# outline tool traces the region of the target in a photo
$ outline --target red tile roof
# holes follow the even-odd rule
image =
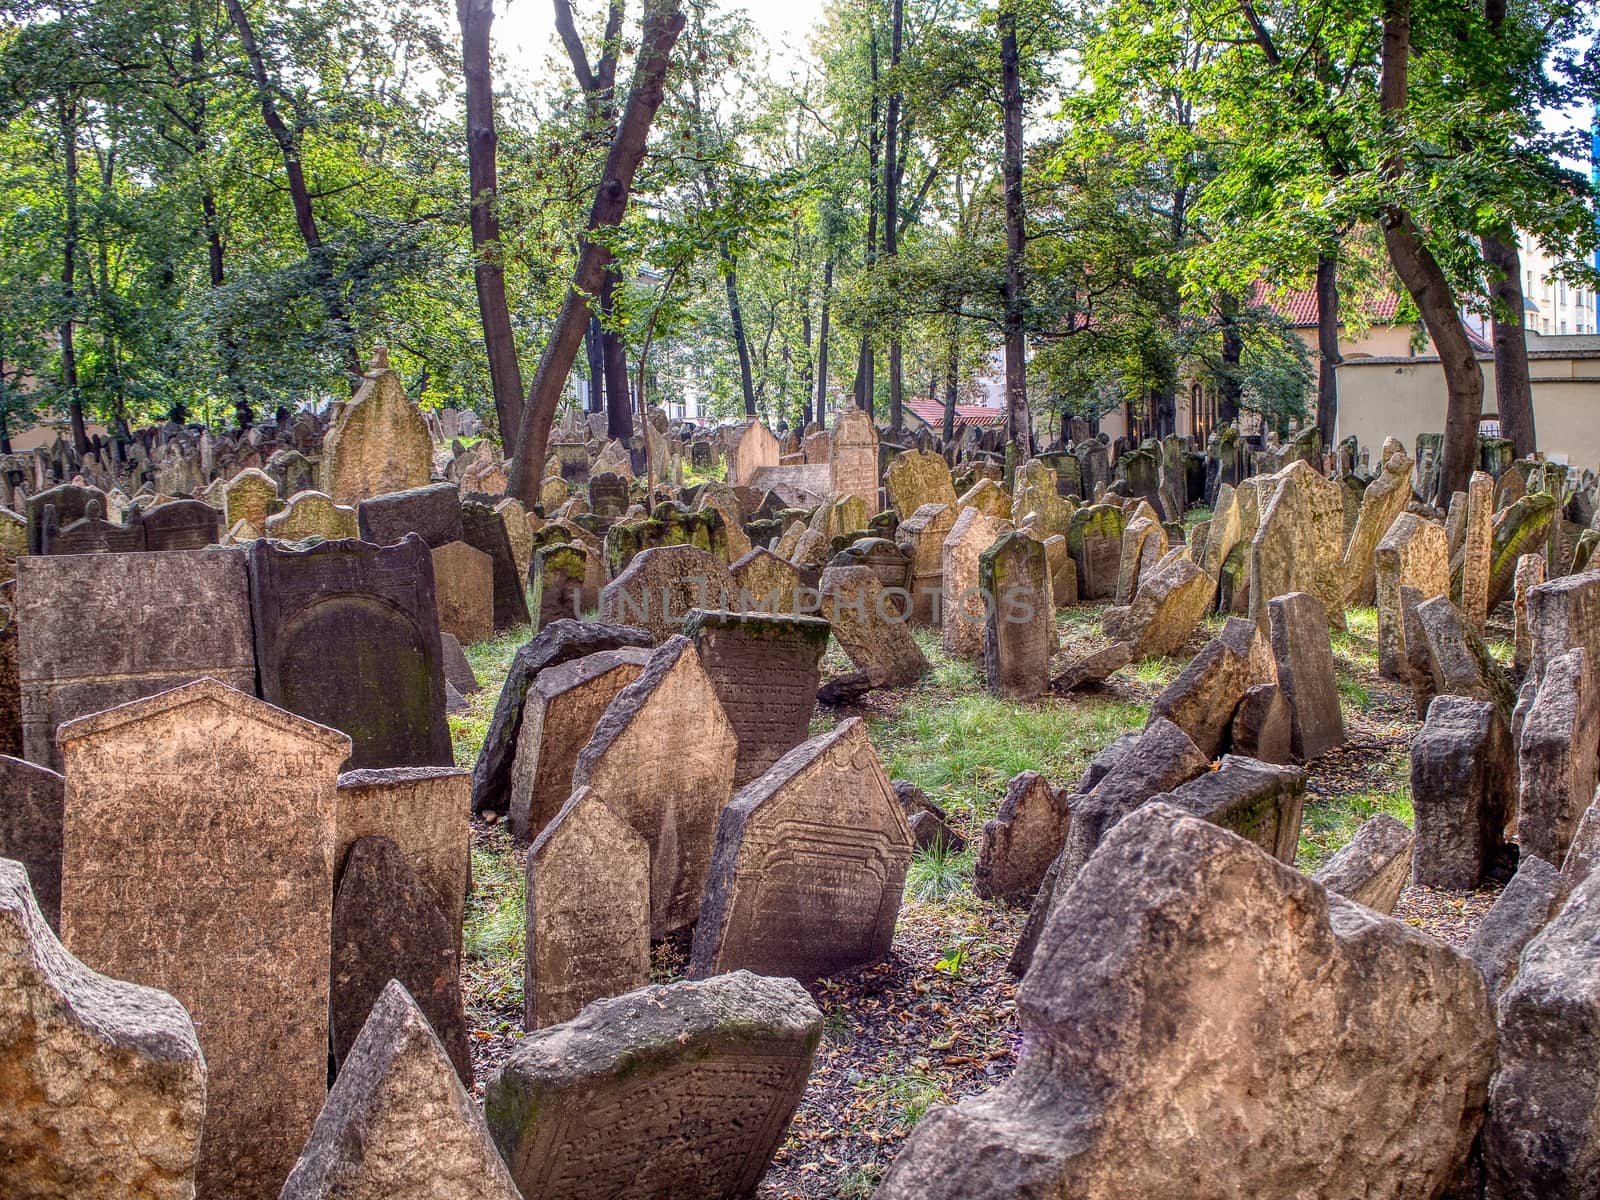
[[[965,405],[957,404],[955,416],[955,425],[957,429],[968,426],[986,427],[1002,423],[1005,419],[1005,410],[977,405]],[[937,431],[943,429],[944,407],[942,403],[926,400],[908,400],[904,404],[932,428]]]
[[[1260,279],[1254,286],[1251,300],[1253,304],[1270,306],[1296,327],[1314,327],[1318,324],[1319,307],[1315,289],[1279,291]],[[1376,297],[1368,304],[1367,319],[1374,324],[1393,324],[1398,311],[1399,297],[1393,293]]]

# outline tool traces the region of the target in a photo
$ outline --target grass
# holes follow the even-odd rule
[[[1406,768],[1403,758],[1397,763],[1391,762],[1386,786],[1360,794],[1328,800],[1309,800],[1306,805],[1296,864],[1303,872],[1314,872],[1351,839],[1361,824],[1380,813],[1388,813],[1410,826],[1414,823],[1409,780],[1400,776]]]
[[[478,692],[466,697],[467,707],[448,717],[456,765],[470,769],[476,761],[484,740],[502,684],[508,673],[516,651],[530,639],[532,631],[529,626],[520,626],[494,637],[462,648],[482,688]]]
[[[1165,688],[1180,672],[1180,665],[1167,657],[1147,657],[1126,668],[1129,675],[1142,686]]]
[[[976,852],[973,844],[957,854],[942,840],[913,855],[906,877],[906,894],[913,900],[924,903],[942,901],[953,898],[972,878]]]
[[[473,890],[468,899],[463,940],[466,967],[474,977],[473,990],[480,999],[496,1007],[522,1005],[526,911],[525,878],[514,857],[509,830],[502,826],[487,835],[491,845],[471,851]]]

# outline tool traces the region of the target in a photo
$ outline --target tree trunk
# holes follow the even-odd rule
[[[601,344],[608,437],[621,440],[626,444],[633,436],[632,406],[624,344],[621,337],[605,327],[603,319]],[[606,272],[600,295],[601,310],[607,320],[613,315],[616,289],[620,281],[620,274],[613,268]]]
[[[1338,397],[1337,368],[1342,362],[1340,347],[1340,321],[1338,279],[1338,260],[1335,254],[1325,253],[1319,256],[1316,279],[1316,290],[1318,305],[1318,337],[1319,357],[1317,427],[1324,449],[1333,449],[1336,439]]]
[[[1004,208],[1007,246],[1004,315],[1007,427],[1008,437],[1016,446],[1019,459],[1032,455],[1033,443],[1026,391],[1025,298],[1024,254],[1025,250],[1025,219],[1022,187],[1023,165],[1023,104],[1016,30],[1016,14],[1008,0],[1002,0],[998,19],[1002,81]]]
[[[756,402],[749,346],[737,289],[737,264],[726,243],[722,244],[721,253],[730,320],[738,358],[745,416],[752,419],[756,416]]]
[[[80,218],[78,196],[77,97],[73,95],[58,96],[58,114],[63,153],[65,222],[61,279],[64,316],[58,330],[63,389],[67,397],[70,423],[74,447],[80,455],[87,454],[88,444],[77,367],[74,333],[76,298],[76,271],[80,234]]]
[[[1492,332],[1494,351],[1496,404],[1502,435],[1513,442],[1516,458],[1527,458],[1537,450],[1536,427],[1531,398],[1531,386],[1524,325],[1524,296],[1521,283],[1521,263],[1514,230],[1508,227],[1496,232],[1497,236],[1485,235],[1480,238],[1480,246],[1488,271],[1490,296],[1493,303]]]
[[[591,312],[585,328],[584,344],[588,371],[588,389],[585,408],[588,413],[605,412],[604,389],[604,364],[602,331],[599,316]]]
[[[903,36],[903,0],[892,0],[890,69],[894,76],[893,88],[888,99],[885,127],[883,186],[884,195],[883,238],[885,260],[897,256],[899,212],[898,193],[901,164],[898,143],[902,95],[898,78]],[[891,430],[899,432],[903,425],[902,342],[897,332],[891,336],[888,353],[889,379],[889,422]]]
[[[1483,377],[1446,275],[1424,241],[1409,212],[1397,202],[1387,205],[1382,221],[1384,239],[1392,265],[1413,298],[1438,353],[1447,386],[1447,408],[1438,489],[1430,501],[1442,509],[1456,491],[1465,492],[1478,458],[1478,428],[1482,413]],[[1384,0],[1379,107],[1392,128],[1403,120],[1407,106],[1411,15],[1411,0]],[[1390,181],[1399,181],[1405,165],[1396,153],[1384,164]]]
[[[806,298],[806,306],[802,312],[802,339],[805,353],[805,357],[801,381],[801,419],[800,427],[803,432],[813,422],[813,393],[815,361],[813,355],[812,341],[813,333],[811,317],[809,309],[809,297]]]
[[[470,224],[474,258],[474,281],[487,356],[492,390],[503,446],[515,445],[522,404],[522,383],[506,293],[497,204],[497,147],[490,33],[494,14],[492,0],[457,0],[457,14],[462,33],[463,62],[466,86],[466,122],[470,199]]]
[[[352,390],[359,385],[363,370],[353,331],[335,282],[331,266],[318,229],[301,159],[297,135],[289,129],[278,112],[264,58],[241,0],[225,0],[226,8],[237,31],[249,65],[264,123],[278,148],[284,162],[296,223],[312,267],[313,278],[323,298],[325,311],[344,344],[346,367],[351,376]]]
[[[879,74],[876,29],[869,34],[869,57],[871,92],[869,110],[868,151],[868,220],[864,263],[869,269],[876,264],[878,215],[877,178],[880,148],[878,80]],[[863,332],[858,353],[858,361],[854,389],[856,406],[873,415],[875,404],[875,364],[869,328]]]
[[[1220,318],[1222,333],[1222,371],[1218,389],[1218,420],[1228,422],[1237,421],[1242,390],[1239,374],[1243,351],[1243,339],[1238,322],[1239,305],[1237,296],[1230,292],[1223,292],[1219,299]]]
[[[954,439],[956,411],[958,401],[959,349],[959,316],[952,316],[950,326],[944,370],[945,393],[943,419],[943,439],[948,443]]]
[[[584,240],[574,277],[539,363],[525,408],[507,493],[530,507],[538,500],[550,428],[587,323],[587,296],[598,292],[611,259],[610,251],[599,242]],[[650,126],[664,96],[664,79],[671,62],[671,51],[685,23],[680,0],[650,0],[646,7],[634,81],[610,147],[587,227],[592,231],[617,226],[625,212],[633,179],[645,152]]]
[[[828,358],[830,323],[830,306],[834,264],[831,255],[825,262],[819,326],[816,390],[816,418],[819,424],[826,428],[827,420]]]

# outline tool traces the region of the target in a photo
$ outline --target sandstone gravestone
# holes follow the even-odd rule
[[[829,470],[829,489],[831,493],[856,496],[869,513],[878,511],[879,454],[878,434],[870,415],[858,408],[848,408],[836,414],[830,435]]]
[[[1410,876],[1414,840],[1411,829],[1390,814],[1380,813],[1362,824],[1351,839],[1315,874],[1314,879],[1330,891],[1385,915],[1391,914]]]
[[[24,867],[36,901],[51,929],[59,931],[64,781],[59,773],[15,757],[0,756],[0,859],[12,859]]]
[[[1520,858],[1516,873],[1500,894],[1467,943],[1466,951],[1483,972],[1490,1000],[1494,1002],[1515,978],[1522,952],[1528,944],[1560,911],[1570,894],[1570,887],[1556,868],[1541,858],[1530,855]]]
[[[1514,667],[1519,671],[1525,671],[1532,666],[1532,629],[1529,619],[1529,602],[1533,589],[1545,582],[1545,563],[1542,556],[1535,554],[1524,554],[1517,561],[1514,574]]]
[[[694,643],[701,663],[716,692],[739,742],[733,784],[736,789],[762,774],[792,748],[805,741],[819,683],[820,668],[830,632],[828,622],[815,617],[694,610],[685,621],[684,632]]]
[[[16,624],[24,757],[57,770],[62,763],[54,736],[60,723],[207,676],[250,693],[256,689],[256,659],[251,639],[244,553],[230,549],[87,556],[28,556],[18,561]]]
[[[1540,582],[1527,592],[1527,617],[1529,629],[1530,663],[1534,678],[1541,678],[1550,661],[1574,647],[1585,649],[1592,670],[1600,661],[1600,570]]]
[[[1023,533],[1013,531],[1003,535],[979,557],[979,587],[989,600],[985,626],[985,669],[987,686],[991,691],[1015,699],[1033,699],[1045,693],[1050,683],[1049,665],[1054,615],[1047,561],[1042,543]]]
[[[291,497],[283,510],[267,518],[262,529],[266,536],[291,541],[296,541],[314,537],[326,539],[353,538],[359,536],[355,508],[336,504],[324,493],[313,491],[303,491]]]
[[[1519,785],[1517,832],[1521,852],[1556,864],[1563,860],[1600,780],[1600,689],[1585,649],[1577,647],[1549,659],[1518,730],[1517,761]]]
[[[493,580],[492,600],[494,630],[501,631],[529,623],[529,612],[525,588],[527,575],[518,571],[516,558],[501,514],[489,505],[468,501],[462,504],[463,540],[472,547],[491,556]]]
[[[1380,475],[1365,487],[1356,523],[1344,548],[1341,571],[1342,583],[1342,602],[1352,604],[1371,604],[1374,597],[1374,552],[1411,498],[1410,475],[1412,462],[1397,443],[1387,443]]]
[[[932,504],[953,507],[957,501],[949,469],[941,456],[930,451],[914,450],[897,456],[889,465],[885,475],[885,488],[892,506],[903,520],[909,519],[921,506]]]
[[[1504,843],[1504,826],[1513,801],[1514,754],[1505,722],[1493,702],[1443,694],[1430,703],[1425,724],[1412,741],[1410,773],[1415,829],[1412,881],[1431,887],[1470,890],[1477,886],[1491,860]]]
[[[332,1048],[336,1062],[342,1064],[379,996],[390,980],[399,980],[420,1004],[464,1083],[472,1081],[472,1064],[458,979],[460,966],[456,932],[395,841],[381,835],[362,837],[351,847],[336,887],[332,923],[332,968],[330,1010]]]
[[[896,537],[901,547],[909,550],[912,564],[910,619],[917,625],[938,625],[942,624],[943,594],[943,545],[956,520],[958,510],[952,505],[929,504],[921,506],[899,526]]]
[[[1278,682],[1291,707],[1291,749],[1298,759],[1305,763],[1346,741],[1326,616],[1316,596],[1298,592],[1274,597],[1268,605],[1269,634],[1278,672]]]
[[[1309,593],[1320,602],[1326,619],[1333,628],[1344,629],[1342,556],[1342,504],[1338,484],[1323,477],[1307,463],[1297,460],[1272,477],[1273,496],[1262,504],[1260,522],[1249,549],[1250,617],[1264,627],[1268,604],[1277,597],[1296,592]]]
[[[449,633],[464,645],[490,638],[494,632],[494,563],[492,557],[459,540],[431,550],[440,631]]]
[[[1030,769],[1010,779],[997,816],[984,824],[975,870],[975,891],[980,898],[1022,903],[1031,898],[1066,841],[1071,815],[1067,797],[1059,795],[1042,776]]]
[[[1463,565],[1461,597],[1463,612],[1480,632],[1484,629],[1488,610],[1492,567],[1494,478],[1485,472],[1477,471],[1472,474],[1469,485],[1462,551]]]
[[[737,607],[740,611],[754,611],[777,615],[804,615],[801,593],[802,581],[797,568],[766,547],[757,547],[730,565],[730,573],[738,590]]]
[[[421,538],[410,535],[399,544],[382,547],[351,540],[328,542],[295,551],[267,541],[254,542],[250,548],[251,604],[261,694],[268,702],[350,734],[354,742],[350,768],[455,765],[444,711],[445,691],[431,555]]]
[[[541,630],[552,623],[565,618],[582,619],[583,594],[589,567],[589,555],[585,545],[556,543],[540,547],[534,552],[529,574],[529,604],[535,630]]]
[[[588,744],[580,752],[573,773],[573,789],[589,785],[649,844],[651,857],[651,936],[656,939],[694,923],[706,877],[717,820],[731,792],[737,752],[737,738],[690,641],[679,634],[657,649],[639,678],[625,688],[602,715]],[[684,736],[685,713],[696,713],[693,736]]]
[[[380,545],[398,543],[409,533],[415,533],[432,549],[463,538],[462,509],[459,491],[452,483],[439,483],[364,499],[356,507],[361,540]]]
[[[544,1200],[583,1200],[601,1197],[671,1197],[675,1200],[720,1200],[753,1194],[799,1103],[821,1033],[822,1015],[798,983],[737,972],[710,980],[653,986],[589,1006],[576,1020],[524,1037],[485,1092],[485,1113],[491,1134],[523,1195]]]
[[[1011,501],[1011,516],[1019,524],[1034,513],[1034,526],[1040,537],[1068,534],[1074,514],[1073,505],[1059,494],[1057,473],[1049,464],[1041,459],[1030,459],[1017,468]]]
[[[1226,753],[1215,769],[1201,773],[1171,792],[1154,798],[1232,831],[1288,865],[1294,864],[1300,838],[1304,799],[1304,776],[1300,770]]]
[[[321,472],[324,489],[338,504],[353,505],[368,498],[427,485],[432,465],[432,443],[419,408],[406,396],[398,374],[388,368],[384,354],[350,401],[339,409],[323,439]]]
[[[1067,536],[1069,553],[1076,565],[1079,577],[1078,595],[1083,601],[1109,600],[1115,597],[1120,565],[1121,541],[1127,518],[1123,511],[1112,504],[1098,503],[1078,510],[1071,515]]]
[[[959,513],[941,547],[942,581],[941,644],[946,653],[971,658],[982,653],[985,636],[985,615],[990,602],[983,597],[979,581],[979,560],[982,555],[1010,526],[975,509],[966,509]]]
[[[648,983],[650,968],[650,852],[648,844],[590,788],[580,787],[539,834],[528,856],[526,872],[526,929],[525,1024],[529,1032],[574,1018],[589,1002],[629,992]]]
[[[199,1194],[271,1199],[287,1175],[317,1114],[326,1088],[332,872],[338,766],[350,754],[350,739],[208,678],[65,724],[59,732],[67,780],[63,852],[62,933],[65,944],[94,969],[170,992],[193,1016],[207,1066],[205,1132],[197,1175]]]
[[[279,1200],[352,1200],[381,1197],[404,1200],[521,1200],[471,1097],[457,1075],[423,1012],[399,982],[390,980],[381,993],[339,1073]]]
[[[512,771],[508,817],[515,837],[534,839],[557,815],[572,793],[572,775],[578,754],[589,741],[602,715],[620,692],[639,677],[650,658],[649,650],[625,648],[591,654],[539,671],[527,690]]]
[[[241,520],[247,521],[252,528],[264,532],[269,517],[281,507],[276,482],[262,470],[252,468],[241,472],[228,482],[224,490],[225,502],[225,524],[231,528]]]
[[[1401,588],[1415,588],[1423,600],[1448,594],[1449,576],[1446,533],[1442,528],[1411,513],[1401,513],[1394,520],[1375,550],[1376,593],[1378,616],[1377,632],[1379,671],[1384,677],[1398,681],[1405,680],[1407,655],[1401,599]]]
[[[201,549],[217,544],[221,535],[219,515],[215,509],[199,500],[173,500],[160,505],[144,515],[143,522],[146,550],[154,551]]]
[[[891,597],[870,566],[828,566],[819,580],[823,614],[832,626],[834,636],[859,671],[881,671],[885,686],[905,686],[918,680],[930,666],[912,637],[909,626],[896,610]]]
[[[1476,967],[1458,951],[1334,896],[1224,829],[1153,803],[1113,830],[1054,915],[1016,1001],[1027,1052],[1010,1078],[997,1089],[932,1112],[918,1125],[877,1193],[881,1200],[1092,1196],[1106,1200],[1186,1200],[1199,1196],[1247,1196],[1264,1200],[1309,1196],[1437,1196],[1465,1159],[1482,1119],[1484,1091],[1494,1059],[1494,1021]]]
[[[206,1104],[206,1069],[189,1015],[170,994],[96,974],[63,949],[30,894],[27,875],[20,864],[0,857],[0,1052],[4,1057],[4,1104],[0,1106],[0,1193],[10,1197],[130,1196],[148,1200],[190,1200]]]
[[[906,817],[859,719],[851,718],[784,755],[767,773],[738,792],[721,815],[691,956],[691,973],[702,977],[740,968],[803,979],[820,977],[885,956],[892,940],[913,843]]]
[[[713,555],[693,546],[675,545],[646,549],[635,556],[626,569],[601,590],[599,619],[603,622],[632,625],[649,630],[658,642],[666,641],[681,628],[684,618],[694,609],[724,609],[734,602],[738,592],[727,566]]]

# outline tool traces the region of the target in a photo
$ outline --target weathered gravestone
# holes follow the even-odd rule
[[[1397,442],[1391,440],[1385,442],[1382,474],[1365,487],[1357,521],[1344,550],[1341,571],[1342,584],[1341,601],[1350,604],[1371,604],[1375,595],[1374,552],[1389,532],[1397,517],[1402,514],[1411,498],[1410,478],[1411,462]]]
[[[1342,504],[1338,484],[1322,476],[1306,462],[1296,460],[1272,477],[1273,495],[1262,506],[1259,525],[1249,547],[1250,617],[1265,628],[1268,603],[1278,597],[1297,592],[1308,593],[1320,602],[1325,620],[1332,628],[1345,629],[1344,610]]]
[[[1236,710],[1250,687],[1275,679],[1275,671],[1252,662],[1252,649],[1265,649],[1257,645],[1258,630],[1242,618],[1229,618],[1228,625],[1234,636],[1212,639],[1150,706],[1150,720],[1167,719],[1185,731],[1207,758],[1217,756],[1227,739]]]
[[[726,565],[713,555],[691,545],[661,546],[639,552],[622,572],[601,590],[599,618],[604,622],[633,625],[649,630],[657,642],[665,641],[681,629],[684,618],[694,609],[724,609],[735,602],[738,590]]]
[[[1270,640],[1277,666],[1278,682],[1291,707],[1291,750],[1300,761],[1307,762],[1346,741],[1327,620],[1319,599],[1307,593],[1296,592],[1274,597],[1267,606]]]
[[[905,686],[918,680],[930,667],[911,634],[909,625],[897,611],[892,597],[869,566],[828,566],[819,580],[823,614],[832,626],[834,636],[859,671],[881,671],[886,686]]]
[[[1035,516],[1034,525],[1041,538],[1058,534],[1067,535],[1074,517],[1074,506],[1060,495],[1057,485],[1058,476],[1049,463],[1039,459],[1030,459],[1017,468],[1011,500],[1011,516],[1019,524],[1031,514]]]
[[[836,414],[830,435],[829,474],[829,490],[835,494],[853,495],[858,498],[869,514],[878,510],[879,438],[871,416],[860,409],[850,408]]]
[[[1289,766],[1274,765],[1232,754],[1224,755],[1216,769],[1201,773],[1169,793],[1153,798],[1227,829],[1251,842],[1283,863],[1293,865],[1299,844],[1304,801],[1304,777],[1301,771]]]
[[[693,610],[684,623],[684,633],[694,642],[698,656],[737,738],[738,750],[733,782],[735,789],[761,775],[787,752],[805,740],[814,708],[821,663],[830,632],[829,623],[817,617]]]
[[[941,547],[942,573],[942,624],[941,643],[946,653],[974,658],[983,651],[985,633],[985,614],[990,602],[983,596],[979,581],[979,562],[981,555],[1011,526],[976,509],[966,509],[959,513]]]
[[[86,517],[91,499],[100,503],[102,513],[106,511],[106,494],[102,489],[69,483],[65,483],[28,496],[26,504],[27,538],[27,554],[32,555],[44,554],[44,528],[46,509],[53,508],[57,527],[65,526]]]
[[[932,1112],[917,1126],[877,1193],[881,1200],[1092,1196],[1106,1200],[1188,1200],[1195,1197],[1438,1196],[1464,1161],[1482,1120],[1484,1091],[1494,1059],[1494,1022],[1477,968],[1458,951],[1334,896],[1224,829],[1156,803],[1130,817],[1111,833],[1052,918],[1016,1002],[1026,1050],[1014,1074],[997,1089]]]
[[[172,500],[157,506],[143,516],[143,525],[146,551],[161,551],[201,549],[217,544],[221,535],[220,518],[217,510],[199,500]]]
[[[304,1149],[278,1200],[521,1200],[478,1111],[424,1013],[399,981],[389,981],[371,1010],[326,1099]]]
[[[1401,599],[1401,588],[1415,588],[1423,600],[1448,594],[1449,584],[1447,538],[1443,527],[1404,511],[1394,519],[1375,549],[1375,575],[1378,622],[1377,634],[1379,671],[1386,678],[1402,682],[1406,677],[1407,654]]]
[[[511,776],[509,819],[514,835],[527,840],[536,837],[564,806],[572,792],[572,775],[577,756],[590,739],[599,720],[616,696],[643,672],[651,653],[639,647],[596,652],[540,671],[527,689]]]
[[[984,652],[986,683],[990,691],[1016,699],[1034,699],[1049,689],[1051,638],[1055,616],[1048,568],[1043,544],[1022,532],[1010,532],[1003,535],[979,556],[979,586],[988,601],[986,608]]]
[[[404,852],[392,839],[378,835],[359,838],[350,849],[336,885],[331,929],[332,963],[330,1010],[332,1049],[336,1062],[342,1064],[380,994],[391,980],[399,980],[420,1004],[464,1083],[472,1081],[472,1065],[459,981],[458,935],[428,887],[422,884]]]
[[[1009,781],[998,814],[984,824],[975,870],[975,891],[980,898],[1001,900],[1010,903],[1024,903],[1032,897],[1066,841],[1071,817],[1068,798],[1058,793],[1040,773],[1031,770],[1022,772]]]
[[[1108,608],[1102,618],[1103,629],[1109,638],[1134,643],[1133,657],[1173,654],[1182,648],[1198,626],[1210,604],[1211,594],[1210,580],[1193,561],[1183,555],[1181,549],[1171,552],[1141,580],[1141,584],[1130,605]]]
[[[324,492],[304,491],[292,496],[283,510],[267,517],[262,530],[266,536],[289,541],[296,541],[314,537],[326,539],[353,538],[359,535],[355,508],[336,504]]]
[[[913,841],[905,816],[859,718],[852,718],[787,753],[765,774],[741,790],[722,812],[693,944],[691,973],[703,977],[739,968],[809,980],[884,957],[891,945]]]
[[[1600,666],[1600,570],[1541,582],[1527,592],[1530,664],[1534,678],[1541,678],[1549,663],[1556,657],[1575,647],[1584,648],[1592,670]]]
[[[0,1076],[0,1194],[14,1198],[136,1197],[140,1200],[192,1200],[202,1126],[206,1113],[206,1067],[189,1013],[168,993],[98,975],[63,949],[30,894],[27,873],[20,864],[0,856],[0,1052],[6,1065]]]
[[[1476,888],[1492,858],[1504,844],[1504,827],[1513,802],[1514,752],[1504,718],[1492,702],[1442,694],[1428,706],[1426,723],[1411,742],[1410,776],[1415,827],[1412,881],[1429,887],[1468,890]]]
[[[435,548],[431,552],[439,629],[453,635],[460,643],[471,644],[491,637],[494,632],[494,559],[464,542],[457,541]]]
[[[799,1103],[821,1035],[822,1015],[798,982],[737,972],[712,979],[653,986],[590,1005],[576,1020],[524,1037],[485,1092],[485,1113],[490,1131],[522,1194],[546,1200],[671,1197],[675,1200],[715,1200],[753,1195]]]
[[[925,505],[955,506],[956,496],[949,469],[941,456],[930,451],[914,450],[897,456],[889,465],[885,475],[885,486],[891,505],[904,521]]]
[[[501,631],[529,623],[529,611],[525,589],[526,575],[518,572],[516,560],[502,515],[489,505],[469,501],[462,504],[462,538],[470,546],[490,556],[492,563],[493,585],[492,600],[494,630]]]
[[[54,737],[60,723],[207,676],[250,693],[256,690],[256,659],[251,636],[245,553],[235,549],[214,549],[119,555],[25,557],[18,562],[16,625],[24,755],[31,761],[59,770],[62,761]]]
[[[694,923],[706,877],[717,820],[731,792],[737,752],[737,738],[689,639],[674,635],[655,651],[640,677],[624,689],[602,715],[588,744],[580,752],[573,773],[573,788],[591,786],[614,811],[648,841],[651,855],[651,937],[657,939]],[[693,714],[693,736],[685,736],[685,714]]]
[[[259,469],[252,468],[241,472],[228,481],[224,490],[225,504],[224,522],[230,529],[240,520],[246,521],[258,532],[265,532],[267,519],[282,507],[275,480]]]
[[[62,935],[64,943],[94,969],[170,992],[193,1016],[207,1066],[205,1133],[197,1176],[198,1194],[272,1200],[296,1159],[325,1094],[329,1037],[330,925],[337,769],[351,751],[350,738],[210,679],[204,679],[65,724],[59,733],[67,781],[63,846]]]
[[[1327,861],[1312,877],[1328,890],[1385,915],[1391,914],[1410,876],[1414,839],[1411,829],[1392,815],[1381,813],[1363,823],[1349,842]]]
[[[397,543],[410,533],[415,533],[432,549],[463,539],[462,506],[458,489],[451,483],[440,483],[362,499],[356,508],[360,540],[380,545]]]
[[[801,577],[797,568],[766,547],[757,547],[731,564],[730,571],[737,589],[737,608],[741,611],[762,612],[777,616],[804,615],[807,605],[803,603]]]
[[[1539,857],[1524,854],[1519,860],[1516,874],[1501,892],[1472,935],[1466,946],[1467,953],[1482,970],[1491,1002],[1495,1002],[1516,976],[1521,954],[1528,944],[1560,911],[1570,894],[1570,886],[1555,867]]]
[[[25,867],[36,903],[53,930],[59,931],[64,780],[59,773],[15,757],[0,756],[0,859],[14,860]]]
[[[648,843],[614,812],[592,788],[579,787],[541,831],[529,852],[526,870],[526,920],[525,1025],[529,1032],[574,1018],[591,1001],[630,992],[650,981],[650,851]]]
[[[943,617],[943,545],[957,518],[957,510],[953,505],[929,504],[920,507],[899,526],[896,536],[900,548],[908,550],[911,558],[911,620],[917,625],[940,625]]]
[[[1517,834],[1522,855],[1536,855],[1551,863],[1561,863],[1600,780],[1600,689],[1586,651],[1580,646],[1549,659],[1520,724],[1517,747],[1519,799],[1517,810]]]
[[[564,618],[581,619],[583,607],[583,595],[589,570],[589,552],[582,543],[554,543],[542,546],[534,551],[528,578],[528,596],[533,624],[536,631]]]
[[[250,548],[250,596],[261,696],[270,703],[348,733],[354,742],[350,768],[454,765],[444,707],[445,691],[431,555],[423,540],[412,535],[398,544],[382,547],[354,540],[328,541],[299,551],[262,540]]]
[[[1076,566],[1079,577],[1078,595],[1085,602],[1114,599],[1119,575],[1122,536],[1128,518],[1121,509],[1112,504],[1098,503],[1078,510],[1071,515],[1067,536],[1068,550]]]
[[[1488,610],[1492,568],[1494,478],[1485,472],[1479,471],[1472,474],[1468,489],[1462,549],[1463,569],[1461,591],[1462,610],[1480,632],[1484,629]]]
[[[387,368],[387,356],[384,352],[350,401],[340,408],[323,439],[321,470],[324,489],[337,503],[351,505],[368,498],[427,485],[432,465],[432,445],[422,413],[407,396],[397,373]]]

